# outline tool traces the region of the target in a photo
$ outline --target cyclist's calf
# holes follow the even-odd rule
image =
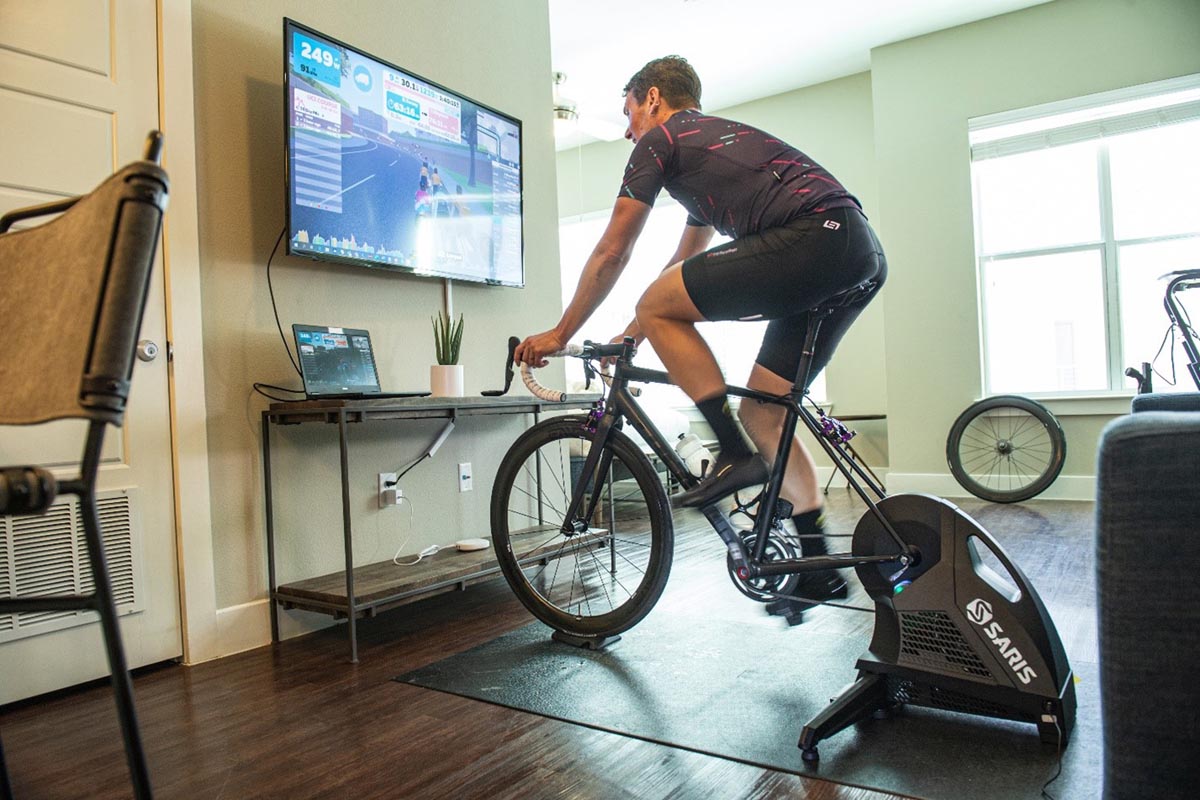
[[[798,438],[793,437],[788,458],[788,467],[781,487],[780,496],[792,504],[797,514],[820,508],[822,504],[814,461]],[[739,419],[761,455],[769,463],[774,463],[779,444],[786,412],[782,406],[743,399],[738,412]],[[756,363],[748,382],[748,388],[770,394],[783,395],[790,391],[792,383]]]

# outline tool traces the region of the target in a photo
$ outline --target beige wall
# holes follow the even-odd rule
[[[828,386],[836,413],[888,412],[888,423],[859,423],[864,438],[856,440],[872,464],[890,464],[889,488],[962,495],[946,467],[945,440],[956,415],[982,394],[967,125],[968,118],[1159,80],[1200,71],[1200,3],[1195,0],[1058,0],[1044,5],[874,49],[870,72],[718,111],[776,132],[824,164],[862,199],[887,251],[891,276],[881,298],[854,327],[828,369]],[[628,151],[628,142],[593,145],[558,154],[558,190],[563,215],[610,207]],[[1095,450],[1101,428],[1128,403],[1120,400],[1101,404],[1062,400],[1051,405],[1067,432],[1068,456],[1063,474],[1045,496],[1093,497]]]
[[[893,488],[938,488],[927,476],[945,474],[944,437],[957,414],[982,393],[967,124],[969,118],[1178,76],[1200,71],[1200,4],[1193,0],[1061,0],[881,48],[872,51],[875,133],[879,187],[880,230],[893,273],[884,296],[891,461]],[[1098,433],[1110,416],[1064,416],[1069,453],[1063,476],[1093,476]],[[1071,482],[1061,478],[1051,490],[1070,488]]]
[[[277,0],[236,4],[221,0],[195,0],[193,7],[196,132],[204,332],[216,592],[219,609],[251,604],[257,633],[240,639],[251,642],[264,631],[266,578],[259,414],[268,401],[251,391],[253,381],[298,387],[273,320],[264,265],[285,221],[281,18],[287,16],[523,119],[526,289],[454,284],[453,307],[466,315],[463,358],[469,395],[500,383],[507,335],[550,325],[558,314],[557,211],[554,183],[548,14],[546,0],[507,2],[500,14],[494,4],[457,0],[420,0],[331,3],[324,0]],[[376,472],[393,471],[419,456],[439,429],[435,422],[357,425],[352,432],[351,494],[359,562],[388,559],[407,537],[410,549],[486,533],[488,489],[501,452],[530,420],[518,417],[497,417],[462,423],[435,459],[418,466],[401,485],[415,502],[410,526],[409,508],[375,510]],[[443,305],[441,281],[277,256],[271,270],[281,321],[366,327],[375,335],[384,387],[427,388],[433,349],[429,318]],[[284,581],[341,568],[341,535],[336,430],[327,425],[277,428],[273,436],[280,579]],[[455,475],[457,461],[473,461],[476,491],[459,495]]]

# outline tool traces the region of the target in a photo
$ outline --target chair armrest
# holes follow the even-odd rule
[[[80,198],[76,197],[12,210],[0,217],[0,234],[7,232],[13,223],[23,220],[63,212],[75,205]]]
[[[1145,394],[1135,395],[1132,401],[1132,412],[1137,413],[1148,411],[1200,411],[1200,392],[1171,393],[1163,392],[1154,392]]]

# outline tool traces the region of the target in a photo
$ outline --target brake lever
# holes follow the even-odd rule
[[[508,352],[505,370],[505,381],[503,390],[486,390],[481,392],[482,396],[495,397],[506,395],[510,388],[514,374],[513,365],[515,354],[515,350],[521,340],[515,336],[510,336],[508,342]]]

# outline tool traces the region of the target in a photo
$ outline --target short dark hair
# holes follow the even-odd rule
[[[653,86],[658,87],[662,98],[673,108],[700,108],[701,82],[695,71],[685,58],[675,55],[670,55],[650,61],[631,77],[623,90],[623,95],[628,95],[631,91],[638,104],[644,103],[649,89]]]

